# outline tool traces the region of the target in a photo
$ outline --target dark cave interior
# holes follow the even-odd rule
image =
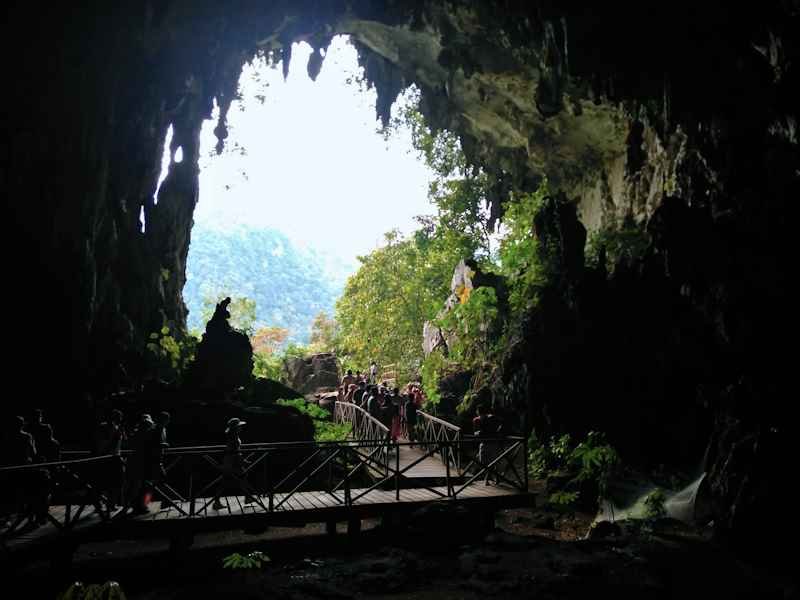
[[[62,419],[79,418],[96,400],[141,380],[144,337],[167,321],[185,325],[186,311],[181,295],[198,187],[198,135],[215,98],[223,113],[215,133],[224,144],[225,120],[243,63],[257,52],[274,52],[286,60],[294,40],[324,49],[334,34],[348,34],[356,45],[368,82],[378,90],[378,114],[385,118],[397,94],[413,82],[422,92],[422,109],[429,125],[458,133],[468,160],[494,177],[492,214],[501,219],[501,202],[512,192],[531,191],[544,176],[574,209],[556,218],[565,259],[584,256],[570,231],[629,220],[649,236],[649,249],[639,260],[618,262],[610,272],[572,270],[569,297],[549,297],[503,365],[504,405],[527,423],[580,431],[601,427],[628,456],[685,466],[704,458],[721,535],[742,548],[777,548],[797,525],[763,526],[785,489],[797,424],[791,417],[790,344],[795,317],[787,287],[793,252],[790,230],[800,186],[800,150],[797,132],[800,4],[795,0],[774,0],[758,5],[720,2],[622,3],[589,7],[577,2],[354,1],[240,1],[174,0],[167,2],[83,2],[48,6],[12,3],[6,18],[6,104],[0,181],[6,197],[7,233],[3,238],[9,286],[3,300],[8,345],[5,374],[15,384],[3,407],[10,414],[34,400]],[[184,160],[173,164],[154,204],[164,132],[173,125],[173,150],[182,146]],[[322,56],[315,53],[308,65],[310,77],[319,72]],[[143,206],[148,229],[142,235],[138,219]]]

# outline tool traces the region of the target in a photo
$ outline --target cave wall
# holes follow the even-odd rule
[[[412,81],[423,91],[423,110],[430,124],[458,132],[470,162],[489,171],[496,180],[489,207],[498,219],[510,191],[532,190],[544,177],[573,204],[589,232],[630,219],[653,237],[646,262],[620,266],[583,297],[582,317],[610,337],[620,330],[637,334],[596,362],[570,332],[575,305],[552,323],[558,350],[532,346],[516,364],[528,377],[508,377],[515,409],[558,408],[558,385],[582,371],[564,357],[577,357],[600,383],[607,377],[631,387],[625,373],[662,372],[629,396],[657,394],[658,402],[673,402],[662,389],[676,389],[675,412],[692,415],[701,389],[707,416],[715,422],[708,460],[722,504],[747,495],[742,486],[754,462],[727,463],[734,445],[749,444],[738,456],[753,456],[773,430],[782,430],[790,365],[777,337],[794,323],[786,284],[790,267],[792,210],[798,189],[797,107],[798,1],[773,1],[754,7],[719,2],[621,3],[594,9],[577,2],[261,2],[246,0],[235,3],[177,0],[114,3],[82,2],[48,8],[11,3],[5,23],[7,76],[0,183],[6,194],[8,288],[3,300],[9,358],[7,376],[26,391],[5,403],[9,409],[29,400],[63,410],[142,380],[145,336],[169,321],[182,328],[187,312],[181,298],[194,207],[198,196],[197,160],[199,128],[217,100],[223,114],[216,130],[222,144],[226,133],[224,117],[233,98],[242,63],[261,50],[289,60],[291,41],[306,40],[318,50],[307,67],[312,77],[320,68],[322,50],[334,33],[349,33],[357,45],[368,82],[378,89],[378,114],[385,119],[396,94]],[[155,204],[153,199],[166,130],[173,124],[172,152],[182,147],[184,162],[172,165]],[[664,340],[694,336],[712,340],[697,345],[697,361],[675,370],[687,346]],[[543,354],[552,370],[537,377],[534,366]],[[630,362],[638,343],[647,348],[646,358]],[[139,231],[140,209],[145,213],[146,232]]]

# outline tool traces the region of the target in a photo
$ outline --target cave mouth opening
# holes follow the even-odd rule
[[[305,69],[315,51],[305,42],[293,43],[289,68],[276,56],[262,53],[243,65],[236,98],[227,114],[228,136],[220,153],[215,132],[220,112],[216,104],[211,119],[204,122],[200,136],[199,169],[199,199],[195,208],[183,296],[188,311],[187,328],[196,334],[202,331],[217,301],[226,296],[254,301],[232,304],[232,321],[251,332],[267,326],[287,329],[287,342],[307,344],[313,319],[322,312],[332,317],[336,298],[341,294],[346,278],[357,270],[358,256],[367,254],[384,242],[384,233],[396,229],[409,234],[417,225],[414,216],[433,212],[427,196],[432,174],[413,149],[410,128],[396,119],[389,135],[382,135],[376,115],[377,92],[365,84],[356,49],[346,35],[335,36],[324,54],[324,65],[313,80]],[[161,175],[154,200],[171,164],[180,162],[183,148],[173,147],[171,126],[165,140]],[[416,97],[417,91],[410,87],[395,102],[393,116]]]

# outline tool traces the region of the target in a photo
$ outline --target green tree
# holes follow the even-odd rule
[[[333,352],[337,351],[339,330],[337,321],[331,317],[324,311],[320,311],[315,317],[311,325],[310,346],[313,352]]]

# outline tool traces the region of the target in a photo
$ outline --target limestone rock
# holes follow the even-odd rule
[[[323,388],[336,389],[340,381],[338,360],[333,353],[321,353],[306,358],[292,357],[285,360],[284,367],[289,386],[304,395],[313,394]]]
[[[423,328],[423,349],[425,357],[438,348],[442,347],[446,347],[446,343],[444,337],[440,328],[431,322],[425,321]]]
[[[226,298],[218,304],[214,314],[207,324],[205,332],[198,346],[195,360],[187,377],[187,387],[220,396],[231,393],[240,388],[249,386],[252,380],[253,354],[249,339],[246,334],[231,327],[228,321],[230,314],[227,309],[231,298]]]

